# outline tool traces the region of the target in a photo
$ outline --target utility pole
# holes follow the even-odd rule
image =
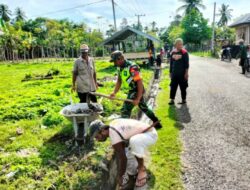
[[[145,14],[137,15],[138,14],[134,15],[138,17],[138,27],[137,25],[138,29],[139,31],[140,22],[140,18],[141,16],[145,16]]]
[[[110,0],[112,1],[113,15],[114,23],[114,28],[116,32],[117,30],[116,20],[115,9],[115,5],[114,0]]]
[[[215,22],[216,8],[216,2],[214,2],[214,8],[213,19],[212,30],[212,34],[211,49],[212,53],[214,53],[215,49],[214,45],[215,47]]]

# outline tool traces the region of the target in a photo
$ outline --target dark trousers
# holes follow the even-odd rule
[[[242,73],[245,74],[245,61],[248,61],[246,59],[242,58],[241,57],[239,65],[242,67]]]
[[[87,93],[82,93],[78,92],[78,96],[80,100],[80,103],[86,103],[87,101],[87,95],[91,102],[92,102],[96,103],[97,101],[96,95],[95,97],[94,95]]]
[[[245,66],[241,66],[242,68],[242,74],[245,74],[246,71]]]
[[[144,98],[142,97],[140,101],[138,107],[139,105],[140,110],[143,112],[154,122],[158,121],[158,119],[153,112],[147,105]],[[134,107],[134,105],[132,103],[128,102],[124,102],[123,106],[121,110],[121,114],[122,118],[130,118],[132,110]],[[127,98],[128,99],[132,99],[132,100],[136,98],[137,94],[137,92],[135,91],[129,91]]]
[[[182,100],[186,100],[187,93],[186,90],[188,86],[188,81],[184,79],[184,76],[172,76],[170,87],[171,87],[170,94],[170,99],[175,99],[176,93],[179,85],[179,88],[180,86]]]

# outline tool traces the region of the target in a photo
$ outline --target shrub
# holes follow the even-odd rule
[[[63,117],[58,114],[60,113],[53,112],[49,112],[43,117],[42,122],[42,124],[46,126],[53,126],[61,124],[63,120]]]

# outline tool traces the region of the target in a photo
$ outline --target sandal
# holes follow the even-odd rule
[[[148,176],[146,172],[146,168],[144,171],[145,171],[145,176],[139,179],[138,180],[138,176],[137,175],[135,186],[138,187],[142,187],[146,185],[148,180]],[[145,182],[143,183],[140,182],[142,181],[145,180]]]

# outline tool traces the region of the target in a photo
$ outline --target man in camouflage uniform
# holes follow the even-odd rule
[[[154,122],[158,121],[158,119],[155,115],[152,110],[149,109],[144,99],[143,95],[145,91],[140,73],[139,66],[136,64],[124,59],[124,57],[121,51],[116,51],[111,54],[111,62],[114,62],[114,64],[117,68],[118,72],[118,78],[114,91],[110,94],[111,99],[115,97],[116,94],[119,90],[122,84],[124,87],[129,89],[127,99],[129,99],[133,100],[133,103],[128,102],[124,102],[121,112],[122,118],[130,118],[133,107],[138,105],[141,110]],[[162,127],[160,123],[154,128],[160,128]]]

